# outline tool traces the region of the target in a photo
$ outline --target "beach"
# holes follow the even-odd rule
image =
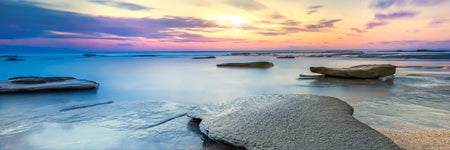
[[[121,149],[125,148],[140,149],[151,147],[155,149],[199,149],[213,147],[195,125],[189,125],[190,118],[184,114],[203,105],[213,105],[227,103],[239,97],[262,95],[308,94],[335,97],[349,104],[354,109],[353,117],[388,137],[403,149],[449,149],[449,132],[450,128],[448,124],[450,101],[448,100],[450,83],[450,64],[448,56],[449,52],[406,52],[314,51],[310,52],[294,51],[281,52],[154,52],[132,53],[95,53],[95,55],[86,55],[82,53],[2,54],[1,55],[17,55],[20,61],[0,61],[0,68],[8,71],[0,73],[0,81],[19,76],[72,77],[99,82],[98,89],[94,90],[67,92],[43,92],[11,94],[0,94],[0,149]],[[387,80],[371,79],[320,78],[314,79],[301,78],[299,74],[311,74],[309,68],[322,66],[342,68],[363,64],[391,64],[397,66],[395,78]],[[273,63],[272,67],[263,69],[245,68],[222,68],[215,65],[226,63],[258,62],[265,61]],[[293,55],[295,59],[281,59],[276,57]],[[191,59],[195,57],[206,57],[215,56],[209,59]]]

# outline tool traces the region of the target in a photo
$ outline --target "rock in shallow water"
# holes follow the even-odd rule
[[[395,74],[396,68],[397,67],[389,64],[383,64],[379,65],[373,64],[371,65],[360,65],[347,68],[338,68],[318,67],[310,67],[311,72],[324,74],[324,75],[337,77],[352,78],[377,78],[385,76],[387,76]]]
[[[73,90],[77,90],[96,89],[99,84],[93,81],[77,79],[72,77],[36,77],[32,76],[30,77],[17,77],[9,79],[4,81],[0,81],[0,93],[5,93],[26,92],[49,91],[58,91]]]
[[[200,130],[210,138],[217,141],[231,144],[235,146],[241,146],[251,149],[401,149],[388,138],[352,117],[353,109],[350,105],[338,99],[330,97],[310,95],[272,95],[268,96],[258,96],[241,98],[223,105],[204,105],[187,113],[189,117],[202,119],[200,126]]]
[[[253,62],[249,63],[232,63],[218,64],[217,67],[231,67],[248,68],[269,68],[274,66],[273,63],[269,62]]]
[[[191,59],[214,59],[217,57],[213,56],[206,56],[202,57],[194,57]]]

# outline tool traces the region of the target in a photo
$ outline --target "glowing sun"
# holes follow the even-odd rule
[[[230,24],[236,27],[238,27],[242,28],[242,26],[243,24],[248,22],[248,20],[242,17],[234,15],[227,15],[225,16],[221,16],[217,17],[217,21],[222,24]]]

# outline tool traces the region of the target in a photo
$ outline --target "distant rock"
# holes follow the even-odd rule
[[[218,105],[204,105],[190,111],[186,114],[191,118],[201,119],[199,127],[202,133],[206,134],[211,139],[220,142],[230,144],[237,147],[244,147],[248,149],[346,149],[401,149],[396,145],[390,139],[357,120],[352,116],[353,108],[343,101],[336,98],[330,97],[310,95],[269,95],[267,96],[257,96],[241,98],[237,99],[226,104]]]
[[[339,77],[348,78],[377,78],[385,76],[387,76],[395,74],[396,68],[397,67],[389,64],[382,64],[380,65],[374,64],[370,65],[360,65],[347,68],[339,68],[317,67],[310,67],[311,72],[323,74],[327,76]]]
[[[217,67],[230,67],[247,68],[269,68],[274,66],[273,63],[269,62],[252,62],[248,63],[232,63],[218,64]]]
[[[277,56],[279,57],[275,57],[278,59],[295,59],[295,56]]]
[[[96,89],[99,84],[93,81],[84,80],[78,79],[71,77],[39,77],[31,76],[29,77],[18,77],[7,79],[9,80],[0,81],[0,93],[5,93],[26,92],[49,91],[58,91],[75,90],[79,90]]]
[[[94,54],[85,54],[82,56],[89,57],[95,57],[99,55]]]
[[[5,61],[21,61],[25,59],[13,58],[9,58],[4,60]]]
[[[207,56],[203,57],[194,57],[191,59],[214,59],[217,57],[213,56]]]
[[[232,56],[250,56],[251,54],[252,53],[245,52],[243,53],[231,53]]]
[[[135,57],[157,57],[159,55],[135,55]]]

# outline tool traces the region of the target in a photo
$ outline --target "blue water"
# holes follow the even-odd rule
[[[100,82],[99,90],[68,92],[17,94],[0,94],[0,149],[121,149],[125,148],[140,149],[178,149],[201,148],[203,137],[186,125],[190,118],[183,116],[164,123],[169,118],[180,115],[197,105],[224,102],[242,96],[276,94],[313,94],[337,97],[349,103],[357,103],[369,97],[382,97],[398,91],[422,88],[432,89],[449,87],[450,67],[450,60],[385,59],[373,58],[325,57],[298,57],[294,59],[277,59],[273,56],[225,56],[231,52],[156,52],[152,53],[99,53],[94,57],[86,57],[81,53],[49,54],[18,54],[24,61],[0,61],[0,80],[21,76],[68,76]],[[363,64],[387,64],[398,65],[395,81],[361,80],[340,80],[336,79],[314,80],[298,79],[299,74],[308,74],[311,66],[347,67]],[[269,69],[216,68],[216,64],[233,62],[252,62],[255,61],[272,61],[275,66]],[[58,112],[64,108],[80,105],[87,105],[114,100],[115,103],[64,112]],[[216,56],[216,59],[191,59],[196,56]],[[436,96],[446,96],[447,91],[436,92]],[[134,57],[137,55],[157,55],[157,57]],[[432,105],[448,104],[448,100],[439,102]],[[155,125],[159,125],[151,128],[140,128]]]

